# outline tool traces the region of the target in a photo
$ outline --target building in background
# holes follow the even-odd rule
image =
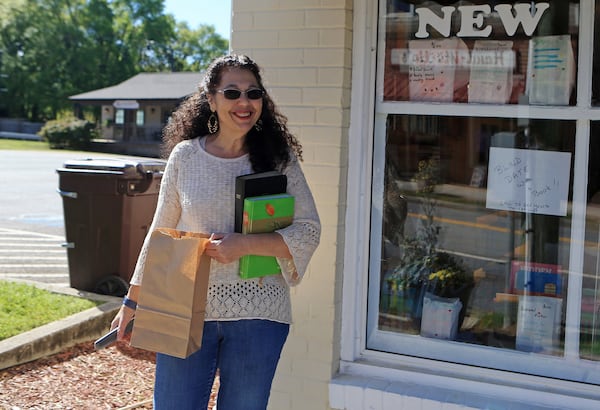
[[[184,72],[166,73],[141,73],[117,85],[104,88],[72,96],[69,98],[75,105],[76,116],[80,113],[82,106],[100,106],[101,113],[100,130],[101,141],[94,141],[95,149],[104,149],[127,154],[159,156],[160,152],[161,133],[171,114],[184,99],[196,91],[203,77],[203,73]]]

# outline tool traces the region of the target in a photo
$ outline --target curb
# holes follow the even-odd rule
[[[72,288],[21,280],[17,282],[29,284],[52,292],[106,302],[98,306],[6,339],[0,342],[0,370],[33,361],[62,351],[79,343],[96,339],[106,333],[110,327],[110,323],[121,306],[121,298],[82,291]]]
[[[28,140],[36,141],[40,141],[44,140],[40,136],[36,134],[26,133],[11,132],[5,131],[0,131],[0,138],[7,139]]]

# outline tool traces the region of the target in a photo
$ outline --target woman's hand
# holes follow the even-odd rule
[[[235,261],[247,253],[247,238],[243,235],[239,233],[228,233],[228,234],[212,233],[210,239],[205,251],[206,254],[220,263],[227,264]]]
[[[117,340],[129,340],[131,334],[125,335],[125,329],[128,323],[133,319],[135,311],[125,306],[121,306],[119,311],[111,323],[111,330],[119,326],[119,330],[117,336]]]
[[[291,255],[281,235],[277,233],[274,232],[270,233],[251,234],[229,233],[225,234],[219,233],[215,233],[211,234],[210,241],[206,248],[205,253],[220,263],[231,263],[248,254],[286,258],[291,258]]]
[[[130,334],[125,336],[125,328],[133,318],[135,314],[135,310],[128,306],[122,305],[119,311],[111,323],[111,330],[119,326],[119,330],[117,336],[117,340],[130,340]],[[129,289],[127,297],[136,303],[139,296],[139,285],[131,285]]]

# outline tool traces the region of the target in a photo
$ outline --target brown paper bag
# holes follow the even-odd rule
[[[210,237],[206,234],[186,232],[165,228],[158,228],[151,233],[147,256],[131,340],[132,346],[181,358],[186,358],[200,348],[201,344],[206,304],[210,262],[210,258],[203,253]]]

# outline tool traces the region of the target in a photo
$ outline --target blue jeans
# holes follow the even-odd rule
[[[158,353],[156,359],[156,372],[154,396],[154,409],[159,410],[175,409],[180,410],[206,410],[217,368],[219,369],[220,381],[217,403],[218,410],[264,410],[267,406],[272,382],[282,349],[289,332],[289,325],[266,320],[238,320],[236,321],[207,321],[204,325],[201,349],[185,359],[181,359]]]

